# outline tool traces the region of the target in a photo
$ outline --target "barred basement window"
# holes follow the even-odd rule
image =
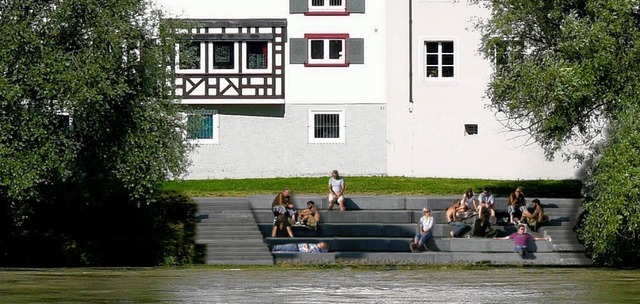
[[[345,143],[345,127],[344,110],[310,110],[309,115],[309,143]]]
[[[314,138],[339,138],[340,136],[339,114],[315,114],[314,117]]]
[[[465,129],[465,135],[474,135],[478,134],[478,125],[476,124],[466,124],[464,125]]]

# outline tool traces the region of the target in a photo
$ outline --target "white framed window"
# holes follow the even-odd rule
[[[214,41],[209,43],[208,61],[209,63],[209,71],[214,72],[225,73],[238,72],[239,60],[239,42],[229,41]]]
[[[308,0],[308,12],[346,12],[346,0]]]
[[[426,79],[451,79],[456,76],[455,69],[456,69],[455,62],[455,56],[454,41],[441,40],[439,41],[425,41],[424,45],[425,63],[425,67],[424,74]]]
[[[219,144],[219,116],[217,110],[199,110],[186,113],[187,125],[187,138],[192,141],[198,144]]]
[[[306,34],[305,37],[307,40],[307,52],[308,64],[313,65],[324,65],[347,66],[346,51],[346,46],[349,35],[347,34]]]
[[[242,43],[242,53],[244,54],[243,67],[243,72],[248,73],[264,73],[270,71],[272,67],[271,56],[271,52],[272,44],[266,41],[249,41]]]
[[[309,110],[308,125],[308,129],[309,143],[346,143],[346,129],[345,110]]]
[[[205,69],[204,70],[205,48],[205,43],[201,41],[182,41],[176,44],[175,48],[176,54],[176,62],[175,69],[177,73],[203,73]]]

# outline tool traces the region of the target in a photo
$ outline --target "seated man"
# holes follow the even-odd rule
[[[482,193],[478,197],[478,206],[476,206],[478,215],[480,217],[484,216],[484,211],[489,209],[490,215],[490,223],[495,225],[497,220],[495,216],[495,208],[494,206],[495,200],[493,195],[488,187],[484,187]]]
[[[316,244],[308,243],[292,243],[288,244],[274,245],[271,251],[275,253],[282,252],[292,252],[315,253],[324,253],[328,252],[329,248],[328,244],[325,242],[320,242]]]
[[[520,224],[518,227],[518,231],[513,233],[508,236],[500,238],[494,237],[493,240],[500,240],[513,239],[515,247],[514,248],[515,252],[519,254],[523,259],[527,252],[528,252],[528,248],[527,244],[529,241],[542,240],[546,240],[551,241],[550,237],[542,238],[534,237],[534,236],[526,232],[526,225]]]
[[[544,210],[539,200],[535,198],[532,202],[533,206],[532,210],[527,210],[523,211],[522,218],[525,224],[529,225],[533,231],[537,231],[540,224],[549,221],[548,215],[544,214]]]
[[[307,204],[307,208],[299,212],[299,218],[302,223],[311,229],[315,230],[316,229],[320,219],[320,214],[316,206],[314,201],[308,201]]]

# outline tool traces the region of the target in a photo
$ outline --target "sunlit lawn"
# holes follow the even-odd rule
[[[490,187],[495,195],[506,196],[517,186],[521,186],[527,196],[546,197],[580,197],[581,182],[577,180],[492,180],[466,179],[422,178],[394,177],[374,177],[344,176],[347,188],[345,193],[355,195],[462,195],[467,188],[472,188],[477,194],[485,186]],[[189,196],[246,196],[251,195],[274,194],[285,188],[289,188],[294,194],[325,194],[327,190],[328,177],[297,177],[295,178],[239,179],[196,180],[171,181],[165,184],[163,188],[167,190],[176,190],[184,193]]]

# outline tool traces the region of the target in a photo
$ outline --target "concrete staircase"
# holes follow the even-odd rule
[[[207,251],[206,264],[229,265],[273,265],[274,261],[273,257],[264,241],[253,215],[249,201],[243,198],[193,198],[198,205],[197,243],[206,245]]]
[[[584,255],[584,249],[577,241],[576,235],[572,230],[580,211],[580,201],[576,199],[564,199],[540,198],[546,213],[551,217],[551,222],[540,228],[538,232],[529,232],[537,236],[551,236],[552,242],[538,241],[530,248],[533,252],[523,259],[513,252],[513,242],[480,238],[449,238],[449,232],[454,228],[446,223],[444,210],[453,202],[454,197],[352,196],[347,199],[348,212],[328,211],[326,198],[315,196],[297,196],[293,198],[297,208],[305,208],[307,200],[314,200],[321,211],[321,222],[318,231],[314,232],[304,228],[294,228],[295,238],[270,238],[273,216],[270,210],[271,196],[253,196],[248,198],[256,220],[267,244],[272,245],[276,244],[327,241],[331,247],[331,254],[274,253],[276,261],[296,261],[322,263],[328,263],[338,260],[352,260],[379,263],[421,263],[432,264],[475,263],[504,265],[515,264],[589,266],[593,263]],[[430,250],[423,253],[410,253],[408,245],[414,234],[417,221],[422,216],[422,207],[430,207],[437,223],[434,230],[434,239],[428,243]],[[498,198],[495,204],[500,218],[505,214],[507,203],[506,198]],[[516,228],[500,222],[496,227],[505,235],[514,232]],[[466,221],[472,227],[474,218]]]

